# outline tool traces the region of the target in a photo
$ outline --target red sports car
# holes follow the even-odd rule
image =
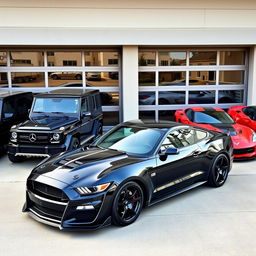
[[[252,129],[243,125],[238,124],[234,122],[230,116],[223,110],[219,108],[203,107],[194,107],[185,109],[181,110],[176,110],[175,115],[176,122],[180,122],[185,124],[189,124],[205,128],[211,130],[220,132],[227,133],[231,136],[233,142],[234,148],[234,157],[237,159],[247,158],[251,158],[256,156],[256,135]]]
[[[256,131],[256,106],[247,106],[243,105],[241,106],[235,106],[231,107],[228,111],[228,114],[232,117],[234,121],[238,123],[249,127],[255,131]]]

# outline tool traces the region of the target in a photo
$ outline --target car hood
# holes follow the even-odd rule
[[[95,184],[100,179],[104,177],[108,174],[122,167],[135,163],[142,161],[142,159],[138,158],[133,158],[122,152],[117,151],[108,149],[92,148],[85,151],[73,154],[65,154],[47,162],[36,168],[35,172],[37,175],[41,175],[46,176],[73,186],[85,186],[85,184]]]
[[[76,122],[78,119],[79,118],[71,117],[56,116],[52,117],[38,117],[40,116],[31,118],[18,126],[18,129],[23,130],[54,130],[63,126]]]

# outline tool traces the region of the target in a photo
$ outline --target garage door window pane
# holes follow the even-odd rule
[[[162,110],[164,111],[159,111],[159,120],[161,120],[174,121],[174,116],[175,110]]]
[[[12,87],[44,87],[45,85],[44,73],[42,71],[41,73],[37,72],[13,72],[11,73],[12,81]]]
[[[162,86],[185,86],[186,82],[186,72],[184,71],[182,72],[159,72],[159,85]]]
[[[5,52],[0,52],[0,66],[6,66],[7,64],[7,53]]]
[[[245,63],[245,52],[243,51],[221,51],[220,54],[220,65],[244,65]]]
[[[159,66],[182,66],[186,65],[186,52],[159,52]]]
[[[119,56],[118,52],[92,51],[86,51],[85,54],[85,66],[118,66],[119,62]]]
[[[143,92],[139,92],[139,105],[155,105],[155,101],[156,97],[155,96],[155,92],[147,91]]]
[[[215,85],[216,83],[216,71],[190,71],[189,74],[189,85]]]
[[[214,104],[215,102],[215,91],[190,91],[189,94],[189,104]]]
[[[148,51],[142,51],[144,52],[139,52],[139,58],[138,62],[139,66],[155,66],[156,64],[156,52],[152,51],[154,52]]]
[[[185,91],[161,91],[163,92],[159,92],[159,100],[158,98],[159,105],[170,105],[185,104]]]
[[[82,87],[82,73],[80,72],[50,72],[52,73],[48,73],[48,83],[49,87],[60,87],[58,86],[67,87]]]
[[[87,72],[86,74],[87,86],[94,87],[115,87],[119,86],[118,76],[117,72]],[[114,73],[116,74],[113,74]]]
[[[118,106],[119,104],[119,93],[117,92],[100,92],[101,100],[102,105],[107,106]]]
[[[8,87],[7,73],[5,72],[1,72],[0,75],[0,89],[2,87],[3,88]]]
[[[222,90],[218,92],[218,103],[243,103],[244,95],[244,90]]]
[[[219,74],[219,84],[243,84],[244,82],[244,71],[240,70],[242,71],[220,71]]]
[[[155,111],[139,111],[139,119],[146,120],[155,120]]]
[[[139,86],[155,86],[155,72],[139,72]]]
[[[197,51],[193,51],[189,53],[189,65],[216,65],[217,53],[216,51]]]
[[[119,112],[103,112],[103,125],[106,126],[113,126],[119,123]]]
[[[10,58],[11,66],[22,67],[26,67],[43,66],[44,64],[44,57],[43,52],[33,52],[13,51],[11,52],[10,53]]]
[[[48,51],[47,54],[47,60],[48,66],[81,66],[81,52],[67,52],[55,51],[57,52],[52,51]]]

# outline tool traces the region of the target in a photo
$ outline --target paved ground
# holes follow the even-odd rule
[[[36,255],[84,255],[102,256],[109,255],[140,255],[199,256],[256,256],[256,161],[234,163],[233,169],[225,186],[218,189],[214,189],[203,186],[144,210],[139,219],[133,224],[125,228],[109,227],[98,231],[80,233],[59,231],[59,230],[36,222],[21,212],[25,194],[25,180],[31,170],[39,160],[30,160],[21,164],[10,164],[6,157],[1,157],[0,163],[0,256],[7,256],[17,255],[22,256],[35,254]]]

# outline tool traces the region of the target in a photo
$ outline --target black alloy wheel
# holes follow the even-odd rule
[[[112,220],[114,225],[121,226],[125,226],[130,224],[134,222],[138,217],[139,216],[142,209],[143,205],[144,198],[142,188],[135,182],[129,182],[125,184],[118,190],[118,191],[115,197],[112,210]]]
[[[211,172],[209,176],[208,182],[210,186],[214,187],[218,187],[222,186],[225,182],[228,176],[228,173],[230,169],[230,162],[227,156],[223,154],[219,154],[215,159],[212,166]]]

